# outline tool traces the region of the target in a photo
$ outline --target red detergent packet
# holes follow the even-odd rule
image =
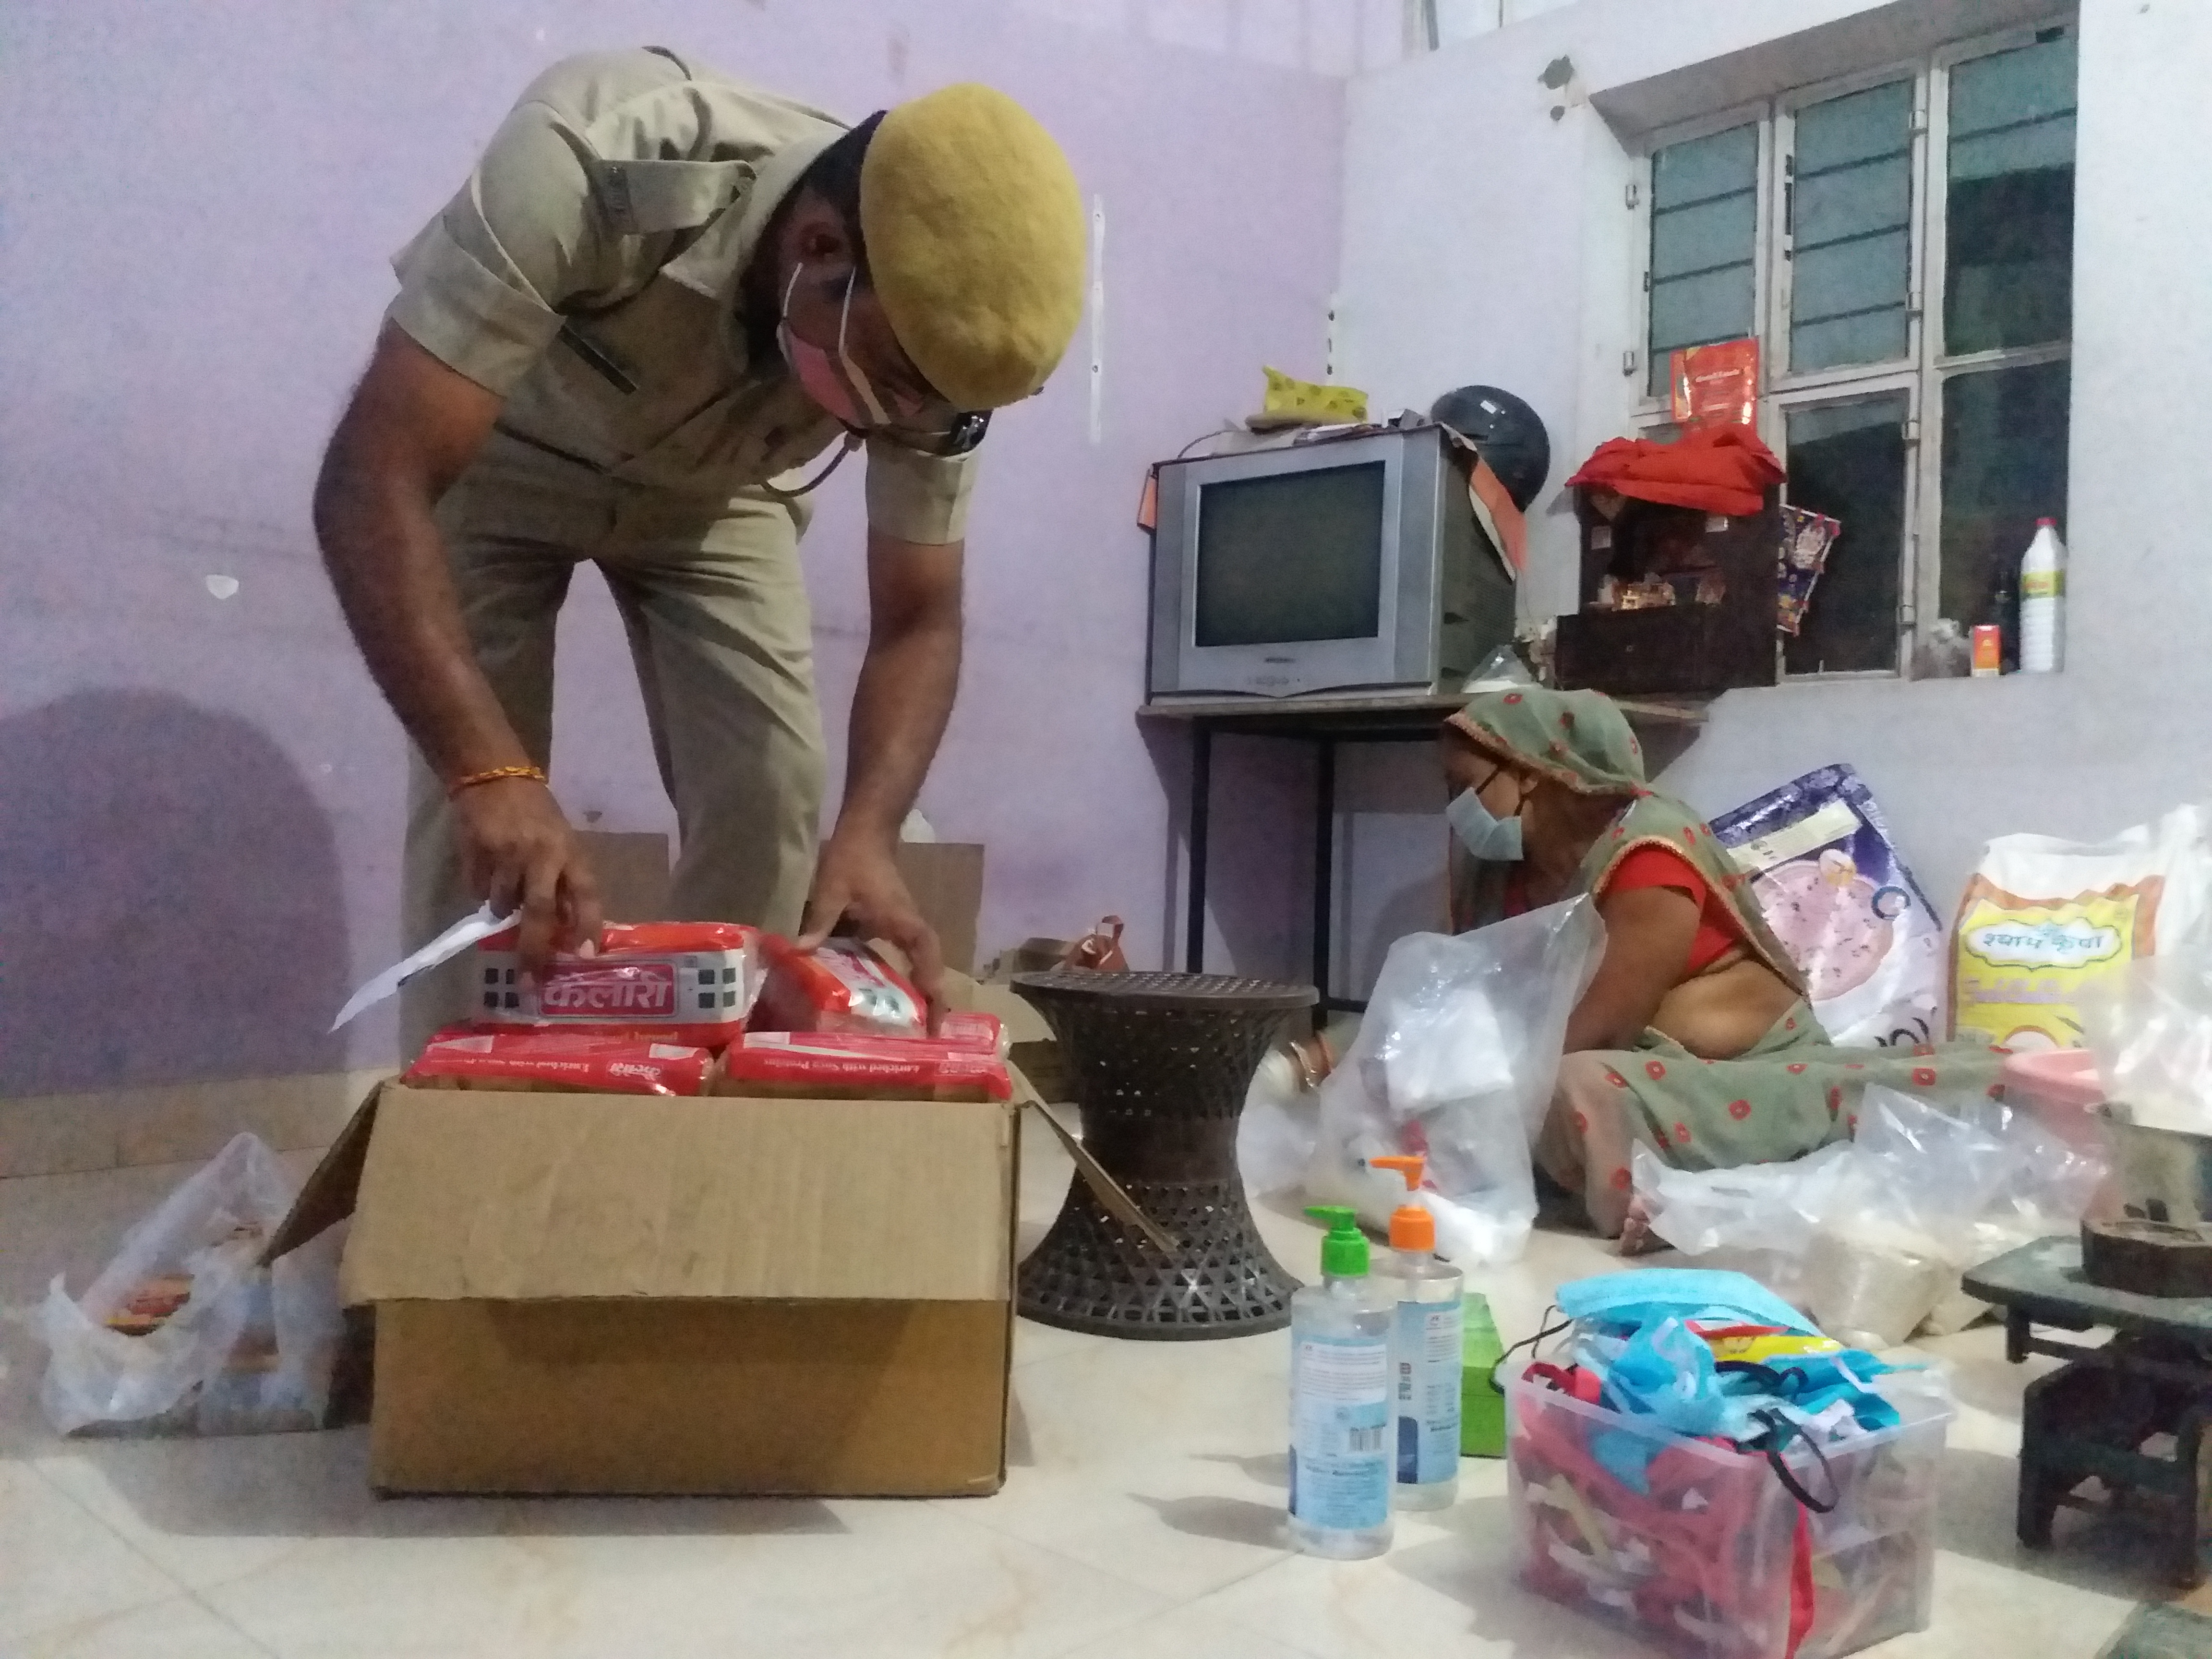
[[[1004,1060],[1008,1048],[1002,1024],[995,1016],[980,1012],[947,1013],[936,1036],[890,1036],[867,1032],[750,1032],[763,1039],[762,1046],[781,1048],[802,1047],[816,1051],[830,1051],[898,1059],[938,1051]]]
[[[535,988],[523,981],[514,929],[489,937],[477,946],[477,1006],[472,1021],[480,1029],[571,1029],[718,1048],[741,1034],[762,984],[762,935],[738,923],[609,924],[596,957],[558,954]]]
[[[1012,1097],[1011,1073],[997,1055],[936,1039],[824,1032],[749,1032],[725,1052],[714,1092],[735,1095],[1006,1101]]]
[[[1673,350],[1669,356],[1670,413],[1674,422],[1686,430],[1708,426],[1734,424],[1755,428],[1758,416],[1759,347],[1756,338],[1745,338]]]
[[[483,1032],[456,1025],[438,1032],[402,1079],[410,1086],[664,1095],[704,1094],[714,1065],[714,1054],[705,1048],[592,1032],[568,1030]]]
[[[833,938],[812,952],[801,951],[788,940],[769,934],[763,941],[769,968],[752,1024],[764,1031],[871,1033],[916,1038],[925,1035],[927,1014],[923,1000],[909,981],[864,944]]]

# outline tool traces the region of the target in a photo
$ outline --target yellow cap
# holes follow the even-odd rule
[[[1433,1216],[1425,1206],[1411,1203],[1395,1208],[1390,1218],[1389,1241],[1393,1249],[1433,1254],[1436,1247]],[[1369,1165],[1395,1170],[1403,1176],[1408,1193],[1418,1191],[1422,1177],[1425,1159],[1419,1155],[1391,1155],[1368,1158]]]
[[[1087,241],[1079,190],[1067,160],[1050,135],[1010,97],[982,85],[965,83],[942,88],[888,111],[868,144],[860,179],[860,226],[873,285],[900,344],[933,387],[962,410],[981,411],[1017,402],[1040,389],[1072,339],[1083,305]]]

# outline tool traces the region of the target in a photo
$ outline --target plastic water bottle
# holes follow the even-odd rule
[[[2051,672],[2061,668],[2063,657],[2062,631],[2066,550],[2053,519],[2042,518],[2021,565],[2019,669],[2023,672]]]
[[[1315,1206],[1307,1212],[1331,1227],[1322,1248],[1322,1284],[1302,1288],[1292,1297],[1289,1527],[1297,1547],[1311,1554],[1347,1560],[1381,1555],[1392,1540],[1389,1352],[1395,1301],[1369,1277],[1370,1250],[1351,1207]]]
[[[1391,1353],[1396,1505],[1407,1510],[1447,1508],[1456,1499],[1461,1451],[1463,1273],[1437,1257],[1434,1219],[1429,1211],[1411,1200],[1393,1212],[1389,1231],[1394,1261],[1387,1275],[1396,1297]],[[1419,1155],[1371,1158],[1370,1165],[1395,1170],[1404,1176],[1410,1194],[1419,1189],[1425,1159]]]

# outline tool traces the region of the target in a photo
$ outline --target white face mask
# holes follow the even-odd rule
[[[1510,818],[1500,819],[1485,805],[1477,790],[1469,787],[1455,794],[1446,807],[1447,823],[1461,843],[1472,856],[1486,861],[1516,862],[1523,857],[1522,824],[1518,811]]]
[[[819,406],[849,429],[862,430],[890,425],[895,416],[846,350],[846,337],[856,272],[848,277],[840,310],[837,342],[835,350],[813,344],[796,334],[788,321],[789,304],[805,266],[795,266],[786,291],[779,328],[780,348],[801,386]]]

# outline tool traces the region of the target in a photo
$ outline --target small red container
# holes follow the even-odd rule
[[[2002,628],[1995,623],[1975,626],[1972,632],[1972,675],[1976,678],[1996,677],[2002,673]]]

